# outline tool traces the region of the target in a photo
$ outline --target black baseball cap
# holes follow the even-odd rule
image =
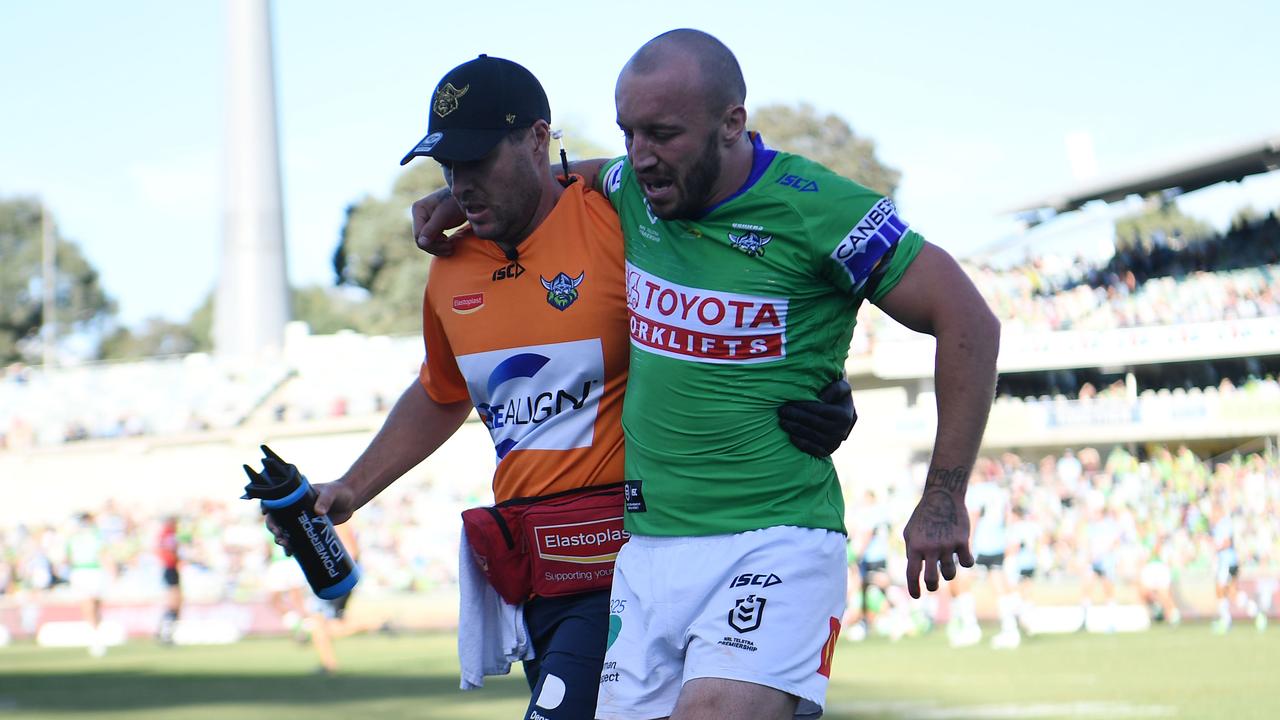
[[[536,77],[528,70],[515,62],[482,54],[476,59],[458,66],[446,73],[433,92],[427,134],[399,163],[405,166],[414,156],[429,156],[439,160],[464,162],[484,158],[510,131],[530,127],[539,119],[550,122],[550,110],[546,94]]]

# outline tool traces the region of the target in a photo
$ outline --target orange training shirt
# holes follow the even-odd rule
[[[430,268],[423,310],[425,353],[419,380],[433,400],[442,404],[470,400],[493,438],[498,463],[493,482],[495,502],[623,481],[623,444],[621,413],[629,356],[622,237],[615,212],[603,196],[584,188],[580,180],[569,185],[542,224],[518,246],[518,261],[509,261],[498,244],[477,238],[465,227],[451,257],[435,257]]]

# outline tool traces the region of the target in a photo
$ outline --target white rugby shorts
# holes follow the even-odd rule
[[[837,637],[845,607],[847,584],[845,535],[830,530],[779,526],[736,534],[699,537],[632,536],[618,555],[612,589],[609,645],[602,674],[597,710],[599,720],[629,720],[669,716],[674,709],[683,683],[696,678],[725,678],[769,686],[800,698],[796,718],[821,717]]]
[[[290,558],[272,560],[265,569],[264,586],[267,591],[275,593],[285,592],[306,587],[306,578],[297,562]]]
[[[107,590],[108,578],[106,571],[99,567],[82,567],[72,569],[69,574],[68,585],[76,596],[82,599],[89,599],[102,598]]]

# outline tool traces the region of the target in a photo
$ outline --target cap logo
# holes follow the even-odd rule
[[[514,124],[517,115],[508,113],[505,117],[507,124]]]
[[[469,84],[465,86],[460,90],[456,88],[450,83],[446,83],[437,90],[436,97],[433,104],[433,108],[438,116],[444,117],[455,111],[458,107],[458,99],[467,93],[469,89]]]
[[[428,135],[421,144],[420,149],[423,152],[430,152],[435,146],[444,136],[444,132],[436,132]]]

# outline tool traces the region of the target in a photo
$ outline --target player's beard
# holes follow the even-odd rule
[[[708,135],[701,154],[682,176],[677,179],[676,184],[680,191],[680,201],[670,210],[664,213],[654,209],[655,215],[665,220],[697,218],[703,212],[713,194],[715,185],[721,171],[721,160],[719,152],[718,131],[714,131]]]

